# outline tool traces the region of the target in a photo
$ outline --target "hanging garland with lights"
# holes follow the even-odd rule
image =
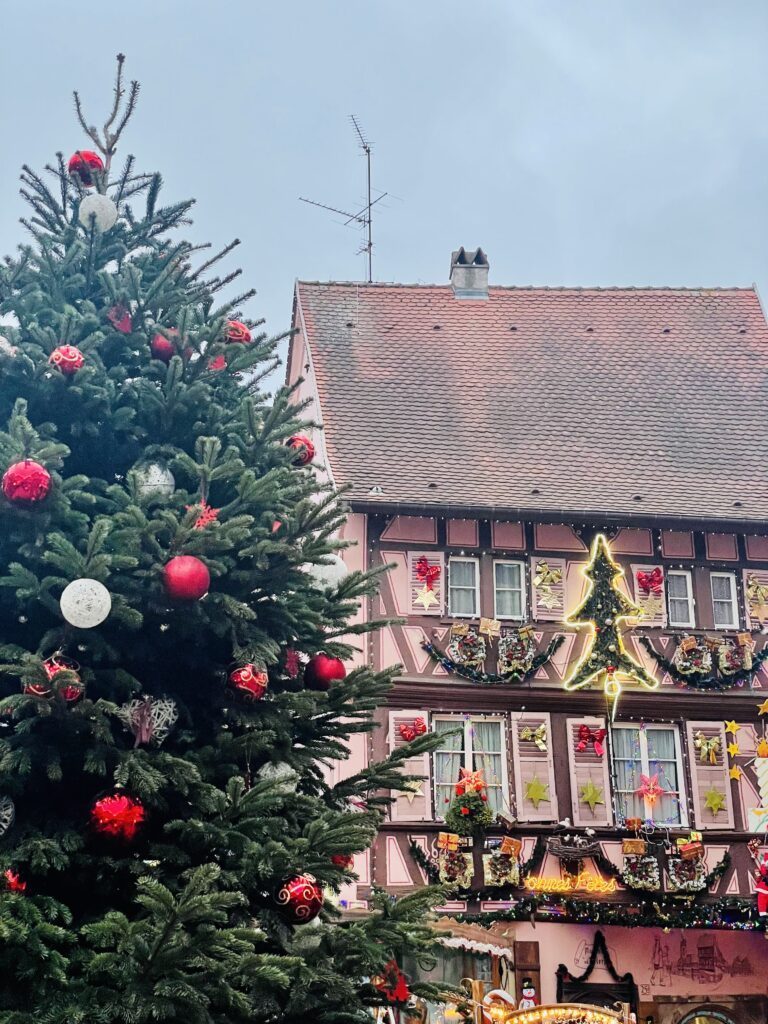
[[[678,684],[693,689],[722,691],[744,686],[751,683],[762,664],[768,660],[768,644],[760,652],[752,656],[750,668],[738,670],[731,674],[726,675],[691,672],[682,673],[674,663],[656,650],[648,637],[639,637],[640,642],[657,664]]]
[[[490,673],[478,668],[460,664],[432,642],[425,639],[420,646],[430,655],[432,660],[449,672],[476,683],[487,685],[524,682],[529,678],[540,668],[549,661],[566,638],[562,635],[558,635],[552,639],[545,650],[532,658],[529,666],[523,670],[515,669],[502,673]]]
[[[625,648],[622,638],[629,620],[642,618],[643,611],[619,590],[618,583],[625,573],[620,565],[613,560],[607,539],[604,534],[598,534],[592,542],[589,562],[582,571],[589,584],[587,595],[577,608],[564,619],[567,625],[590,627],[591,632],[581,659],[564,685],[567,691],[578,690],[601,681],[614,718],[623,681],[632,681],[654,690],[660,685]]]

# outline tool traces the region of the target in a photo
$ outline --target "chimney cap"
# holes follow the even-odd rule
[[[463,246],[452,253],[451,262],[451,269],[455,266],[480,266],[485,267],[489,266],[488,258],[480,246],[473,250],[466,250]]]
[[[488,300],[488,285],[489,263],[488,258],[481,247],[467,250],[463,246],[453,252],[451,258],[450,281],[455,299],[461,299]]]

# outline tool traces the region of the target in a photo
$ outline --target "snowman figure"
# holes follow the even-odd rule
[[[538,1001],[536,997],[536,990],[531,979],[527,977],[522,980],[521,990],[522,992],[522,997],[519,1002],[518,1009],[532,1009],[538,1005]]]

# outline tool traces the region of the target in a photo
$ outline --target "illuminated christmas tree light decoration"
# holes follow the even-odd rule
[[[567,625],[590,627],[591,633],[583,657],[564,684],[566,690],[571,691],[602,682],[606,697],[611,703],[611,718],[615,714],[623,682],[636,682],[655,690],[659,684],[625,648],[623,638],[628,620],[641,618],[641,609],[618,590],[618,582],[624,575],[622,568],[612,559],[606,536],[598,533],[592,544],[589,563],[582,570],[589,583],[588,593],[579,606],[564,619]]]

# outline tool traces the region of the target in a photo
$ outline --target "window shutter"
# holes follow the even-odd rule
[[[602,756],[597,755],[593,741],[586,741],[584,749],[580,751],[580,727],[585,726],[595,733],[607,727],[603,718],[586,717],[566,719],[571,787],[571,799],[573,822],[575,826],[607,826],[612,824],[612,797],[610,784],[609,761],[607,746],[607,733],[602,742],[604,749]],[[601,792],[603,803],[594,803],[594,811],[581,798],[582,789],[590,784]],[[597,795],[593,789],[593,795]]]
[[[558,821],[557,799],[552,753],[551,723],[549,713],[531,713],[514,716],[511,729],[512,738],[517,819],[521,821]],[[546,729],[546,751],[541,750],[533,740],[520,738],[527,728],[534,732],[543,724]],[[542,786],[547,787],[544,798],[538,801],[532,800],[526,795],[530,785],[536,782],[540,783],[536,788],[542,796]]]
[[[768,623],[768,570],[762,569],[745,569],[743,573],[743,583],[747,620],[747,628],[751,630],[757,630]]]
[[[412,797],[402,792],[392,794],[395,799],[390,808],[390,819],[400,821],[423,821],[432,819],[431,808],[430,760],[429,754],[422,754],[408,759],[404,764],[404,773],[423,776],[415,785],[422,792]],[[398,710],[389,712],[389,752],[402,748],[409,741],[400,733],[400,726],[412,726],[415,719],[421,718],[428,723],[428,714],[421,710]]]
[[[734,828],[734,817],[730,778],[728,768],[727,747],[728,739],[722,723],[688,721],[687,725],[688,753],[696,827],[701,830]],[[707,740],[717,737],[721,740],[715,759],[715,764],[711,764],[709,759],[702,763],[699,751],[695,748],[695,737],[700,731]],[[723,807],[716,812],[706,807],[706,794],[711,791],[715,791],[723,794],[725,801]]]
[[[531,562],[532,617],[539,621],[562,621],[565,615],[565,586],[566,564],[564,559],[547,557],[545,558],[533,558]]]
[[[408,557],[409,598],[408,609],[411,615],[430,615],[441,616],[443,612],[445,585],[445,561],[443,552],[417,552],[410,551]],[[425,580],[424,568],[429,573]],[[433,595],[433,599],[426,595]]]
[[[664,570],[662,565],[633,565],[631,567],[633,582],[634,601],[643,611],[642,617],[638,620],[638,624],[643,626],[664,627],[667,623]]]

